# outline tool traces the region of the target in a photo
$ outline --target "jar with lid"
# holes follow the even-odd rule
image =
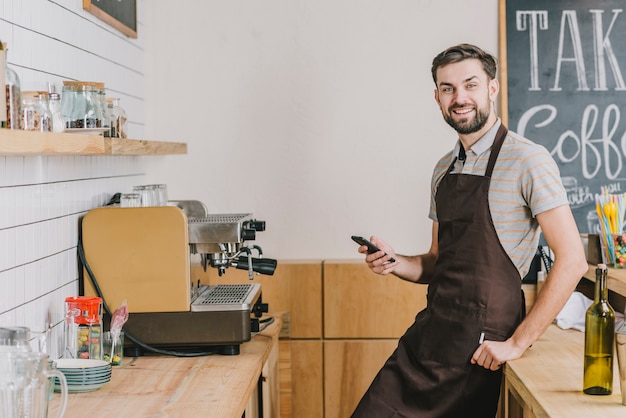
[[[110,136],[120,138],[127,138],[127,115],[124,109],[120,105],[120,98],[108,98],[106,99],[110,117],[111,123]]]
[[[66,129],[90,129],[97,128],[100,123],[97,99],[94,89],[90,83],[82,82],[64,81],[62,100],[62,114],[66,122]]]
[[[51,131],[51,114],[48,108],[47,99],[49,94],[40,92],[27,91],[22,93],[21,114],[21,125],[24,130],[47,132]]]
[[[3,66],[4,74],[5,101],[6,109],[6,118],[0,118],[3,122],[3,126],[12,129],[20,129],[21,99],[21,85],[20,80],[16,72],[7,66],[6,54],[7,52],[6,43],[0,43],[4,52],[5,61]]]
[[[102,359],[102,299],[98,297],[75,296],[66,298],[65,302],[66,306],[65,327],[65,358]]]

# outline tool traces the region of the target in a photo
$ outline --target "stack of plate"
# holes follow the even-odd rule
[[[57,369],[63,373],[66,378],[68,387],[68,392],[87,392],[97,390],[105,384],[110,381],[112,368],[109,363],[101,360],[83,359],[59,359],[55,361]],[[60,385],[57,379],[55,379],[55,391],[60,391]]]

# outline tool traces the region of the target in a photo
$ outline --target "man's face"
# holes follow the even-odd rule
[[[437,88],[435,92],[435,98],[440,107],[444,120],[460,134],[471,134],[479,131],[485,126],[491,115],[495,116],[492,105],[499,88],[497,80],[490,80],[478,59],[467,59],[460,62],[446,65],[437,70]]]

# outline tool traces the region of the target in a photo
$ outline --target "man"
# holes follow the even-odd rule
[[[391,273],[407,281],[428,284],[427,307],[417,315],[414,323],[401,338],[397,348],[376,377],[352,416],[357,417],[493,417],[497,409],[503,363],[520,357],[545,330],[561,309],[587,269],[582,243],[561,182],[558,168],[546,149],[506,129],[496,115],[494,104],[499,90],[494,57],[474,45],[462,44],[447,49],[435,57],[432,64],[432,74],[436,88],[434,94],[444,119],[459,134],[455,149],[443,157],[434,169],[431,196],[432,242],[428,253],[415,256],[398,255],[386,242],[373,236],[370,240],[382,250],[364,258],[370,269],[379,274]],[[555,261],[531,311],[525,316],[521,279],[527,273],[538,244],[541,231],[554,254]],[[366,246],[360,246],[359,252],[366,253]]]

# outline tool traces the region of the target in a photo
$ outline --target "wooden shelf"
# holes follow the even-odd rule
[[[20,155],[24,156],[39,155],[89,155],[93,156],[102,155],[154,155],[187,154],[187,143],[166,142],[115,138],[106,138],[100,135],[94,135],[70,133],[46,133],[31,131],[0,129],[0,155]]]

